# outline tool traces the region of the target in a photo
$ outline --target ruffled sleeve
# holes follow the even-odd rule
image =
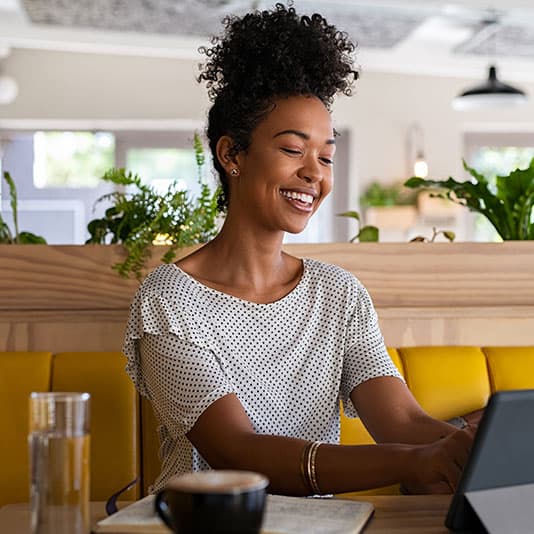
[[[378,318],[370,297],[364,286],[359,281],[355,280],[352,306],[353,310],[347,326],[341,385],[341,393],[345,414],[349,417],[357,417],[357,413],[350,397],[352,390],[358,385],[372,378],[384,376],[392,376],[397,377],[404,381],[388,354],[378,322]]]
[[[148,393],[141,368],[140,345],[139,341],[147,334],[160,335],[174,334],[177,338],[204,350],[213,350],[213,342],[211,328],[205,321],[202,311],[191,302],[192,297],[187,287],[188,279],[184,280],[185,275],[179,271],[172,265],[162,265],[154,270],[146,279],[138,290],[132,302],[123,345],[123,352],[127,358],[126,371],[141,395],[148,396]]]

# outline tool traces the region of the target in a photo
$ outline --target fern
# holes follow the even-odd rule
[[[115,264],[113,268],[123,277],[129,277],[132,273],[139,279],[151,253],[151,245],[158,236],[165,236],[168,247],[162,256],[163,263],[171,263],[176,257],[176,251],[182,247],[205,242],[214,237],[217,231],[217,202],[218,190],[212,192],[210,188],[202,179],[202,172],[205,161],[202,143],[199,136],[195,133],[194,148],[200,186],[200,195],[194,199],[186,192],[178,188],[175,180],[165,194],[158,194],[153,187],[143,184],[140,177],[122,168],[108,170],[101,179],[127,189],[100,196],[97,202],[109,201],[113,205],[107,209],[103,218],[92,220],[88,226],[90,237],[86,243],[112,244],[117,243],[122,244],[128,253],[124,262]]]

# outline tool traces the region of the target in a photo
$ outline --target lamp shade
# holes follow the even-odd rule
[[[452,107],[457,110],[468,110],[485,109],[497,107],[508,107],[520,105],[526,103],[527,99],[527,95],[521,90],[500,81],[497,77],[496,67],[492,65],[489,68],[488,78],[486,82],[467,90],[462,93],[452,101]]]

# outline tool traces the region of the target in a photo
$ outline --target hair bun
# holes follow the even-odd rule
[[[224,19],[225,30],[221,36],[213,38],[211,47],[200,47],[200,52],[206,54],[207,58],[198,79],[206,82],[209,97],[213,101],[222,94],[233,100],[252,93],[256,99],[268,99],[275,95],[309,94],[317,96],[328,106],[338,91],[350,96],[352,83],[359,76],[353,67],[353,54],[355,47],[346,34],[329,25],[324,17],[318,14],[310,16],[298,16],[294,8],[277,3],[273,10],[256,11],[240,17],[229,16]]]

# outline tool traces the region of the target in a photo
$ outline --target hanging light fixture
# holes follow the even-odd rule
[[[453,109],[463,111],[517,106],[526,103],[528,99],[526,93],[522,90],[502,82],[497,78],[497,69],[495,64],[490,64],[488,71],[488,77],[486,81],[481,84],[466,90],[452,100],[451,105]],[[499,25],[499,19],[496,13],[492,12],[483,22],[484,26],[483,30],[478,34],[478,41],[485,38],[491,51],[491,55],[496,56],[497,42],[497,33]]]
[[[462,93],[452,101],[452,105],[453,109],[462,111],[467,110],[485,109],[497,107],[509,107],[521,105],[527,102],[528,98],[524,91],[502,82],[498,79],[497,74],[496,67],[492,64],[489,68],[487,81],[484,83],[467,90]]]
[[[415,122],[409,125],[406,148],[407,150],[408,174],[410,176],[416,176],[422,178],[426,178],[428,175],[428,165],[424,153],[423,132],[418,122]]]

